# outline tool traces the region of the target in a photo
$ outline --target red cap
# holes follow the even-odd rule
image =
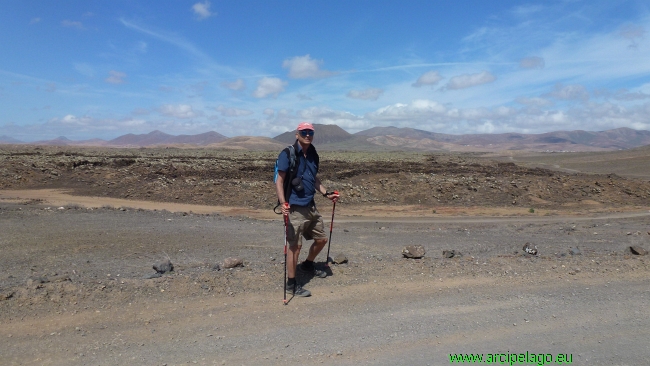
[[[302,122],[298,125],[297,129],[298,131],[303,130],[314,130],[314,128],[312,124],[307,122]]]

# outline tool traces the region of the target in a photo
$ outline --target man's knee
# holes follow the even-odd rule
[[[327,239],[323,238],[324,239],[315,239],[314,242],[315,245],[320,246],[325,245],[327,243]]]

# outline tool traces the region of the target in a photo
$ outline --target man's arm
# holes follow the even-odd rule
[[[284,186],[284,180],[286,177],[286,171],[278,171],[278,176],[276,180],[276,193],[279,201],[281,205],[281,211],[283,215],[288,215],[289,211],[287,201],[287,197],[285,197]]]
[[[282,171],[278,171],[278,176],[276,180],[276,192],[278,199],[281,204],[284,204],[286,201],[284,189],[284,180],[286,177],[286,172]]]
[[[318,177],[316,177],[315,180],[315,187],[317,191],[324,195],[328,192],[327,191],[323,185]],[[338,200],[339,195],[336,193],[331,193],[331,194],[326,196],[326,197],[335,202]]]

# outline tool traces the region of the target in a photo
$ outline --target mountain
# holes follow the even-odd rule
[[[6,135],[2,135],[1,137],[0,135],[0,144],[20,144],[24,142]]]
[[[518,151],[609,151],[630,149],[650,144],[650,131],[621,128],[603,131],[557,131],[539,134],[504,133],[498,134],[476,134],[454,135],[433,132],[411,128],[385,127],[375,127],[352,134],[335,125],[314,124],[315,132],[314,144],[320,150],[377,151],[433,151],[482,152],[511,150]],[[156,130],[146,134],[125,134],[109,141],[97,139],[74,141],[62,136],[52,140],[38,141],[29,144],[65,146],[96,146],[119,147],[169,146],[195,146],[232,149],[277,150],[295,141],[295,131],[286,132],[273,138],[246,136],[229,138],[214,131],[193,135],[172,135]],[[0,136],[0,143],[23,143],[7,136]]]
[[[167,134],[157,130],[156,130],[146,134],[128,134],[120,136],[107,142],[107,145],[112,146],[143,146],[166,145],[184,144],[193,145],[200,145],[202,146],[217,143],[226,140],[227,137],[216,132],[212,131],[195,135],[180,135],[176,136]]]
[[[358,132],[354,136],[363,138],[367,142],[393,149],[400,148],[427,150],[472,151],[505,150],[599,151],[627,149],[643,145],[650,144],[650,131],[639,131],[627,128],[620,128],[611,130],[594,132],[578,130],[574,131],[558,131],[540,134],[521,134],[517,133],[452,135],[442,134],[409,128],[399,128],[391,127],[377,127]]]
[[[315,146],[319,146],[321,144],[328,144],[335,143],[352,139],[354,136],[336,125],[314,124],[315,133],[313,142]],[[295,136],[295,131],[289,131],[274,137],[273,139],[278,141],[285,145],[294,143],[296,139]]]
[[[238,136],[220,142],[208,145],[207,147],[230,149],[245,150],[272,151],[281,151],[286,145],[281,143],[274,139],[266,137],[252,136]]]

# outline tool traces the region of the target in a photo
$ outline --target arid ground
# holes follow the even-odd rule
[[[110,149],[0,146],[0,340],[1,365],[176,365],[180,364],[229,365],[304,364],[447,365],[451,353],[564,354],[576,365],[644,365],[650,362],[649,256],[633,254],[629,247],[650,250],[650,183],[635,166],[627,170],[618,163],[615,172],[564,166],[562,157],[485,156],[477,154],[371,153],[321,153],[321,176],[327,188],[341,191],[332,233],[331,256],[346,255],[348,263],[330,265],[326,279],[301,277],[314,296],[294,299],[282,306],[283,260],[283,223],[271,210],[276,202],[271,181],[275,153],[169,149]],[[405,245],[422,245],[427,251],[423,259],[405,259],[401,253]],[[170,259],[175,270],[155,278],[153,265]],[[319,197],[317,203],[329,225],[333,205]],[[242,258],[244,267],[224,268],[225,258]],[[537,256],[523,252],[525,243],[538,249]],[[442,255],[447,249],[457,252],[451,259]],[[325,268],[323,253],[319,265]]]

